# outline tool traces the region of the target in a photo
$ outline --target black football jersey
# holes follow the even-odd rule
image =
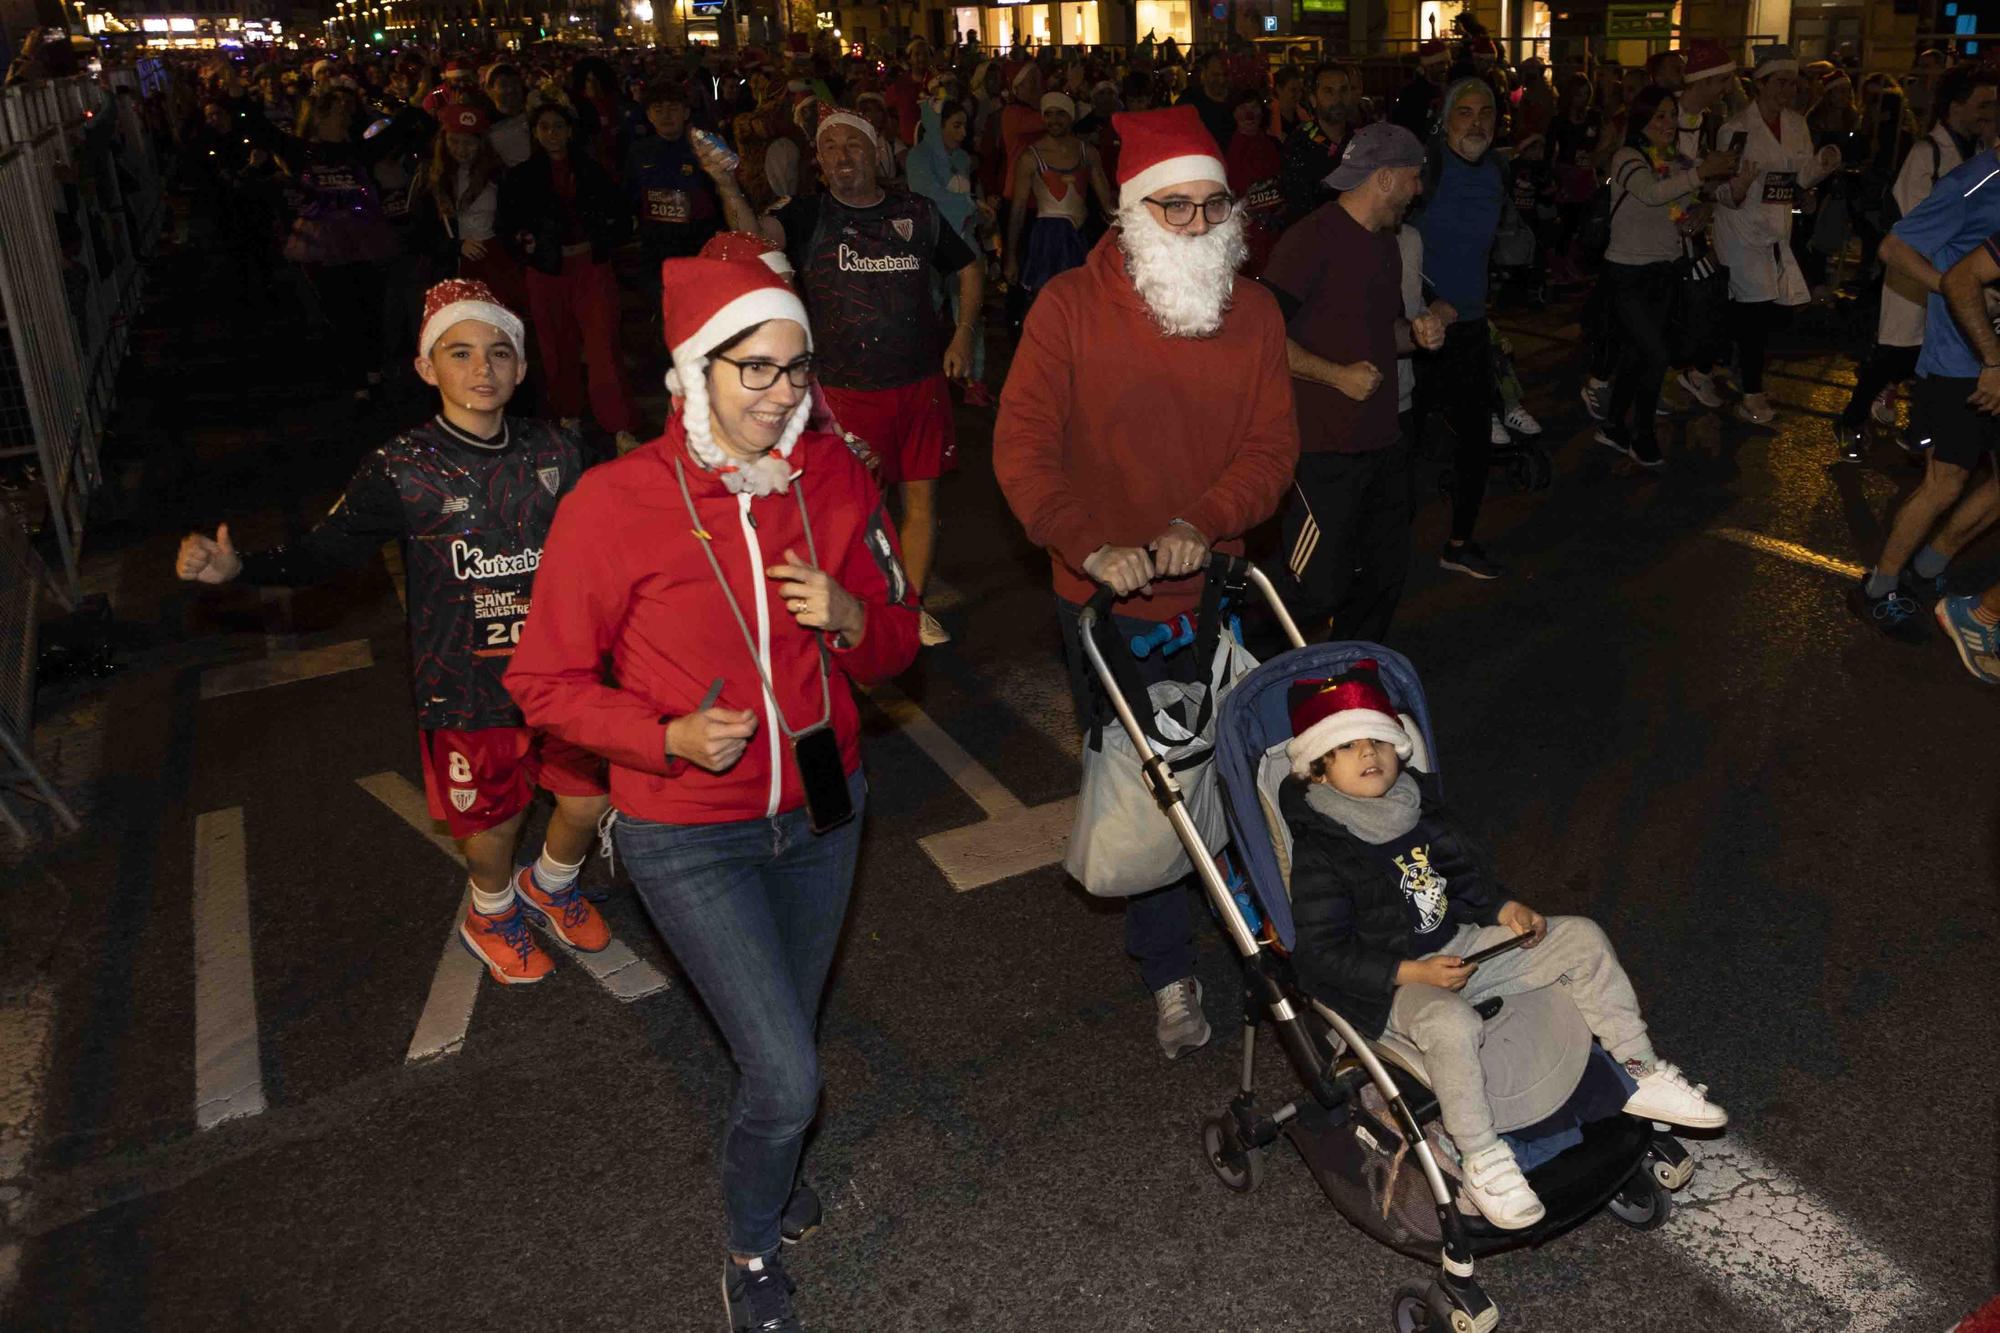
[[[255,583],[298,584],[318,581],[339,568],[360,565],[387,539],[402,542],[418,724],[427,730],[519,726],[523,719],[501,681],[524,627],[543,544],[561,497],[573,488],[588,462],[576,434],[544,422],[510,418],[498,441],[481,441],[437,418],[390,441],[367,456],[328,515],[296,543],[244,556],[243,579]]]

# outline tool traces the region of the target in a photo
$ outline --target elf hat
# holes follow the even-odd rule
[[[476,105],[465,103],[453,103],[441,108],[438,118],[441,128],[448,132],[475,135],[482,135],[489,129],[490,120],[486,112]]]
[[[735,461],[714,442],[710,427],[710,405],[705,376],[712,352],[746,330],[773,319],[791,320],[805,330],[807,349],[811,350],[811,330],[803,303],[784,279],[761,262],[694,258],[666,260],[661,267],[664,333],[674,363],[665,380],[669,392],[683,400],[682,419],[691,452],[702,465],[720,474],[727,490],[760,496],[789,489],[792,474],[788,460],[811,410],[811,395],[803,393],[772,453],[749,465]]]
[[[1367,737],[1391,745],[1404,763],[1425,751],[1414,719],[1398,714],[1380,680],[1377,663],[1372,659],[1359,659],[1342,674],[1332,678],[1295,680],[1288,694],[1288,705],[1294,736],[1285,749],[1295,776],[1308,777],[1313,762],[1338,746]],[[1425,766],[1419,757],[1417,767]]]
[[[419,341],[420,355],[427,359],[440,338],[457,323],[468,320],[482,321],[500,329],[512,345],[517,356],[525,358],[525,331],[522,319],[502,304],[486,284],[476,280],[450,279],[430,287],[424,298],[424,318]]]
[[[1214,139],[1202,123],[1195,107],[1184,103],[1173,107],[1141,112],[1123,112],[1113,115],[1113,126],[1121,141],[1118,163],[1119,203],[1125,207],[1155,191],[1176,183],[1200,180],[1227,186],[1227,173]]]
[[[1688,84],[1700,79],[1733,74],[1737,66],[1718,41],[1710,38],[1694,38],[1683,47],[1684,63],[1684,79]]]
[[[794,269],[782,248],[761,235],[738,231],[716,233],[703,245],[698,258],[737,262],[760,262],[779,275],[788,279],[793,275]]]

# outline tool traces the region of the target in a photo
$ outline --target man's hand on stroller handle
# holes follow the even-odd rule
[[[1532,937],[1520,947],[1533,949],[1547,934],[1547,920],[1541,914],[1525,904],[1515,900],[1510,900],[1500,908],[1496,918],[1499,924],[1509,927],[1518,935],[1528,935]]]
[[[1085,558],[1083,572],[1099,584],[1108,587],[1120,598],[1138,594],[1150,596],[1155,569],[1151,554],[1143,547],[1115,546],[1106,544]]]

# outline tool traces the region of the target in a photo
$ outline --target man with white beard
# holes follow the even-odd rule
[[[1082,266],[1052,278],[1031,310],[1002,395],[993,446],[996,477],[1029,537],[1051,553],[1059,622],[1078,718],[1094,742],[1104,725],[1117,725],[1082,655],[1077,629],[1079,610],[1101,582],[1127,601],[1113,618],[1121,635],[1143,634],[1196,608],[1210,550],[1241,552],[1241,535],[1274,512],[1290,481],[1299,450],[1283,319],[1271,294],[1235,272],[1247,254],[1240,205],[1228,193],[1222,156],[1192,105],[1113,117],[1120,140],[1118,218]],[[1156,1001],[1156,1040],[1168,1059],[1205,1044],[1211,1032],[1200,1007],[1189,877],[1126,901],[1125,945]],[[1142,680],[1193,679],[1206,667],[1186,652],[1135,660]]]

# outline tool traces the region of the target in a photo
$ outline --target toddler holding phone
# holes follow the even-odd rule
[[[1466,827],[1440,800],[1434,779],[1406,765],[1422,745],[1416,726],[1396,713],[1372,660],[1363,659],[1337,678],[1295,681],[1289,698],[1294,737],[1287,748],[1294,776],[1281,789],[1280,807],[1294,838],[1291,888],[1297,935],[1293,959],[1306,990],[1342,1012],[1369,1037],[1391,1032],[1422,1050],[1445,1127],[1459,1149],[1466,1198],[1496,1227],[1519,1230],[1541,1220],[1545,1210],[1492,1123],[1480,1058],[1483,1024],[1474,1004],[1561,983],[1594,1034],[1637,1085],[1625,1113],[1690,1128],[1715,1129],[1727,1124],[1726,1112],[1652,1049],[1633,989],[1600,927],[1583,916],[1546,917],[1505,893]],[[1523,945],[1470,967],[1465,957],[1522,935]]]

